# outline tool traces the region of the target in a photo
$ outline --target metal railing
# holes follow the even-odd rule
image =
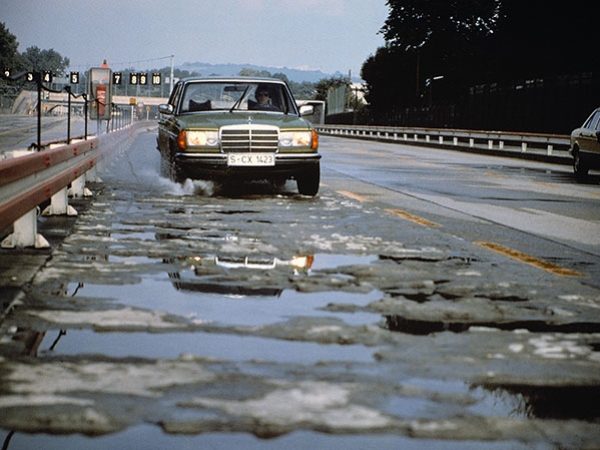
[[[28,81],[35,83],[37,92],[37,100],[35,108],[37,112],[37,138],[35,146],[38,150],[42,150],[42,118],[44,114],[42,112],[42,105],[49,102],[43,98],[42,92],[49,93],[60,94],[64,92],[67,94],[65,102],[50,102],[58,106],[64,103],[67,109],[67,118],[66,143],[70,145],[71,139],[71,121],[73,100],[75,100],[77,105],[83,105],[84,129],[83,139],[87,139],[88,135],[88,107],[90,103],[95,103],[111,109],[110,120],[97,121],[98,124],[105,121],[107,128],[107,132],[126,126],[131,125],[134,119],[133,107],[127,108],[117,105],[113,103],[105,104],[95,98],[89,98],[87,93],[77,94],[72,92],[71,86],[66,86],[60,90],[51,89],[44,84],[44,72],[34,71],[32,72],[22,72],[14,76],[10,75],[5,72],[0,72],[0,78],[5,80],[14,82],[24,78]]]
[[[456,150],[471,151],[507,156],[515,156],[527,159],[533,159],[562,164],[570,164],[571,160],[568,152],[570,145],[570,140],[568,135],[469,130],[453,129],[440,129],[347,125],[315,125],[316,130],[321,134],[348,138],[367,139]]]
[[[120,147],[119,143],[131,137],[136,129],[147,126],[149,122],[141,121],[114,132],[75,142],[43,146],[41,151],[29,152],[23,156],[0,160],[0,230],[4,230],[13,225],[13,232],[1,244],[3,248],[26,247],[44,248],[50,245],[43,237],[37,234],[37,220],[38,212],[47,215],[77,215],[76,211],[68,205],[68,197],[82,197],[88,195],[85,186],[86,181],[98,181],[97,170],[99,164],[111,153]],[[48,203],[48,207],[41,212],[39,206]]]

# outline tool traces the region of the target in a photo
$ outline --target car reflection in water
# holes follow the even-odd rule
[[[218,294],[237,297],[254,296],[272,296],[279,297],[286,287],[288,275],[308,274],[315,258],[312,254],[307,256],[294,256],[288,260],[283,260],[278,258],[238,257],[220,257],[214,256],[202,257],[198,256],[171,258],[163,261],[166,263],[179,266],[183,266],[182,270],[170,271],[168,275],[177,290]]]

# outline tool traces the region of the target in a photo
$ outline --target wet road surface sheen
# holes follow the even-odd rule
[[[579,279],[562,278],[509,260],[437,228],[398,219],[384,204],[366,203],[341,195],[325,169],[323,179],[326,184],[317,198],[297,196],[294,185],[277,192],[262,184],[219,187],[200,182],[175,185],[159,177],[153,133],[142,134],[93,189],[95,196],[68,236],[37,275],[25,298],[2,323],[0,421],[9,448],[232,448],[508,448],[515,449],[592,448],[599,442],[600,342],[599,292]]]

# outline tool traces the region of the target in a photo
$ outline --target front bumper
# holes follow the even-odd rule
[[[289,178],[293,178],[305,171],[319,165],[321,155],[317,153],[275,153],[275,166],[228,166],[227,161],[227,155],[222,153],[216,154],[209,154],[177,153],[174,161],[181,173],[189,178],[198,179],[222,179],[230,177],[258,179]]]

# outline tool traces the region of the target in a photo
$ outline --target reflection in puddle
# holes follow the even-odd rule
[[[338,302],[362,307],[380,298],[382,293],[374,289],[367,294],[328,290],[306,293],[297,292],[290,281],[300,277],[310,278],[315,271],[360,264],[367,265],[377,260],[377,256],[362,256],[317,254],[304,256],[294,256],[287,259],[252,257],[202,257],[174,258],[163,260],[134,256],[130,257],[110,256],[110,262],[121,265],[134,273],[136,264],[141,267],[136,283],[115,285],[85,283],[85,285],[72,283],[67,286],[68,292],[76,292],[78,297],[103,299],[126,306],[150,310],[161,311],[191,319],[223,325],[256,325],[276,323],[297,316],[305,317],[322,316],[324,312],[317,310],[333,302]],[[366,312],[342,313],[342,320],[351,326],[377,323],[381,317],[377,314]]]
[[[279,437],[266,440],[247,433],[204,433],[200,435],[175,435],[163,433],[159,427],[151,425],[140,425],[112,435],[96,437],[89,437],[77,435],[63,436],[54,436],[41,434],[29,435],[18,433],[12,435],[6,448],[10,450],[53,449],[84,449],[88,450],[125,449],[133,449],[142,448],[146,450],[183,449],[189,448],[200,449],[233,449],[256,450],[305,449],[329,449],[362,450],[367,449],[390,450],[404,449],[423,450],[502,450],[506,448],[506,442],[496,443],[492,442],[486,443],[474,441],[451,441],[417,440],[396,434],[374,435],[329,435],[312,431],[298,431]],[[509,448],[513,450],[532,450],[531,444],[514,441]]]
[[[503,323],[499,322],[469,321],[464,322],[456,321],[427,320],[411,319],[398,315],[385,315],[386,328],[390,331],[423,336],[446,331],[457,333],[463,333],[468,331],[473,327],[484,327],[507,331],[522,330],[527,330],[530,332],[543,332],[576,333],[580,332],[589,333],[600,333],[600,324],[593,322],[553,323],[543,320],[516,320]]]
[[[381,292],[373,291],[367,294],[340,292],[324,292],[302,293],[287,289],[279,292],[277,296],[253,295],[226,295],[216,292],[200,292],[192,290],[174,289],[170,278],[165,274],[161,276],[144,276],[139,284],[129,285],[96,285],[88,283],[79,291],[79,297],[100,298],[126,306],[149,310],[160,311],[194,320],[222,325],[239,325],[256,326],[283,322],[294,316],[307,317],[323,317],[322,308],[335,301],[360,306],[365,306],[381,297]],[[361,325],[377,323],[381,316],[375,313],[358,312],[350,314],[341,314],[330,313],[329,317],[339,317],[348,325]]]
[[[325,345],[307,342],[298,342],[249,336],[242,336],[199,332],[189,333],[97,333],[91,330],[69,330],[52,352],[49,348],[49,341],[39,349],[39,357],[58,356],[105,355],[109,357],[124,358],[175,359],[183,355],[191,355],[229,361],[271,361],[285,363],[315,364],[321,361],[344,361],[362,363],[373,362],[373,349],[357,345]]]
[[[276,280],[258,279],[255,275],[256,271],[260,272],[277,271],[287,278],[292,275],[307,274],[310,270],[314,260],[313,254],[308,256],[295,256],[288,260],[282,260],[278,258],[222,257],[204,257],[172,258],[164,262],[181,268],[181,270],[169,272],[169,276],[177,290],[219,294],[236,297],[257,296],[280,296],[288,283],[280,283]]]
[[[509,417],[522,417],[544,419],[597,421],[600,417],[600,386],[511,386],[486,389],[487,396],[512,405]]]

